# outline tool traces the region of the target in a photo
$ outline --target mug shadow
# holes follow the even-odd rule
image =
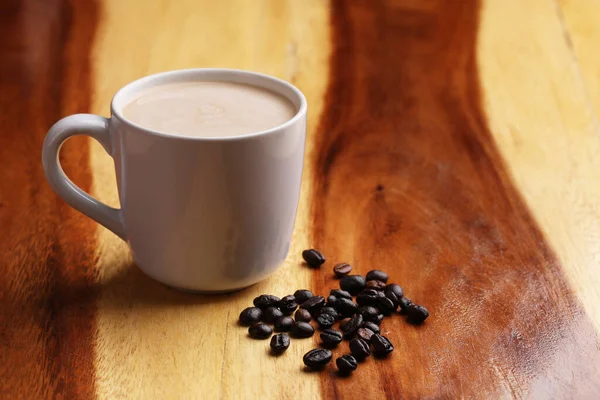
[[[234,301],[238,298],[244,296],[248,288],[228,293],[214,294],[198,293],[181,290],[167,286],[147,276],[132,262],[120,267],[118,272],[106,279],[101,279],[92,284],[73,284],[63,286],[61,297],[71,304],[85,302],[94,299],[98,306],[106,310],[128,310],[144,308],[171,308],[208,305],[215,306]]]

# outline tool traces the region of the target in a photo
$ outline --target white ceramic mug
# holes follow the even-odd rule
[[[305,97],[298,89],[286,82],[266,75],[245,71],[222,69],[189,69],[152,75],[130,83],[118,91],[111,103],[111,119],[89,114],[71,115],[57,122],[49,131],[44,142],[42,158],[46,176],[51,186],[68,204],[101,224],[129,243],[136,264],[149,276],[172,287],[197,291],[230,291],[254,284],[269,275],[284,261],[290,245],[299,197],[304,154],[307,106]],[[289,99],[298,110],[293,118],[278,127],[237,137],[209,138],[181,136],[163,133],[144,128],[124,118],[121,110],[141,90],[160,84],[190,81],[221,81],[253,85],[269,89]],[[58,157],[61,146],[70,136],[86,134],[99,141],[114,160],[121,208],[115,209],[100,202],[81,190],[63,172]]]

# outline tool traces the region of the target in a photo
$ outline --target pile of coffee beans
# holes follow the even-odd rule
[[[289,348],[291,341],[289,335],[297,339],[313,337],[315,329],[311,321],[320,329],[321,348],[313,349],[304,355],[303,361],[307,368],[314,370],[323,369],[333,358],[332,348],[336,348],[344,339],[349,341],[349,354],[343,355],[334,360],[340,374],[349,374],[358,368],[358,363],[363,361],[372,354],[377,357],[387,357],[395,348],[389,338],[381,334],[380,325],[385,318],[395,314],[404,315],[410,324],[422,324],[428,317],[430,312],[424,307],[414,303],[404,295],[403,287],[395,283],[388,283],[388,274],[379,270],[371,270],[364,277],[360,275],[350,275],[353,267],[347,263],[338,263],[333,268],[334,275],[340,279],[339,289],[332,289],[327,297],[316,295],[307,289],[300,289],[282,298],[268,294],[257,296],[253,302],[254,306],[244,309],[239,315],[239,324],[248,327],[249,337],[256,339],[270,339],[271,352],[275,355],[281,355]],[[301,252],[306,264],[313,268],[320,268],[327,259],[315,248]],[[339,329],[333,328],[337,322]],[[279,333],[272,336],[274,330]]]

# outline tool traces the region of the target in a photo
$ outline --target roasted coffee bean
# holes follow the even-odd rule
[[[306,309],[312,314],[317,311],[324,306],[325,302],[325,301],[324,297],[320,296],[312,296],[314,297],[310,298],[304,302],[300,305],[300,308]]]
[[[382,314],[378,314],[376,318],[371,321],[372,322],[378,325],[380,325],[384,318],[384,315]]]
[[[347,275],[351,272],[352,268],[350,264],[346,263],[339,263],[334,266],[333,271],[336,277],[340,278]]]
[[[279,297],[272,295],[264,294],[259,296],[254,299],[253,304],[257,307],[261,309],[265,309],[269,307],[275,307],[277,306],[280,299]]]
[[[291,317],[287,316],[284,316],[275,321],[274,326],[275,332],[286,332],[290,331],[294,323],[294,321]]]
[[[305,250],[302,252],[302,256],[305,261],[310,267],[317,268],[321,266],[325,261],[325,257],[318,251],[314,249],[308,249],[310,250]]]
[[[316,370],[322,369],[324,367],[332,360],[332,354],[331,350],[318,348],[319,349],[314,349],[306,353],[303,357],[303,361],[306,366],[311,369]]]
[[[353,338],[349,344],[350,350],[353,356],[359,361],[361,361],[368,357],[371,353],[369,345],[367,342],[360,338]]]
[[[342,342],[343,337],[342,333],[336,330],[332,329],[326,329],[321,332],[320,337],[325,347],[331,347],[329,348],[335,347]]]
[[[296,323],[297,322],[310,322],[312,318],[312,317],[309,311],[301,308],[296,311],[294,315]]]
[[[239,320],[241,325],[249,326],[255,323],[259,322],[262,316],[262,310],[257,307],[249,307],[245,309],[240,313]]]
[[[331,295],[329,296],[328,296],[326,300],[327,306],[331,307],[335,307],[336,301],[337,303],[337,298],[335,296]]]
[[[400,313],[402,314],[406,314],[408,310],[409,307],[413,305],[413,302],[409,299],[405,297],[402,297],[399,301]]]
[[[284,333],[279,334],[275,335],[271,338],[270,344],[271,350],[274,354],[281,354],[287,350],[290,345],[290,339],[288,335]]]
[[[317,321],[319,324],[320,329],[327,329],[332,327],[335,323],[337,319],[334,315],[327,313],[320,313],[318,317],[317,316]]]
[[[386,297],[384,292],[382,291],[378,291],[376,292],[378,297]]]
[[[369,342],[374,333],[374,332],[367,328],[362,327],[358,329],[356,334],[357,336],[358,337],[366,341],[367,342]]]
[[[377,306],[383,315],[391,315],[391,313],[395,311],[397,307],[393,302],[393,301],[386,297],[382,297],[378,299]]]
[[[320,309],[320,314],[326,313],[331,315],[336,319],[338,319],[339,315],[337,311],[332,307],[327,306]]]
[[[360,313],[365,321],[371,321],[377,318],[378,313],[379,315],[379,310],[374,307],[370,306],[362,306],[358,308],[358,313]]]
[[[351,355],[344,355],[336,359],[336,364],[338,369],[341,374],[348,374],[357,369],[358,364],[356,358]]]
[[[359,306],[366,306],[370,305],[373,306],[377,304],[377,300],[381,297],[377,294],[381,292],[379,292],[373,289],[367,289],[359,293],[356,297],[356,302],[357,302]]]
[[[279,309],[283,312],[284,315],[290,315],[297,309],[298,305],[296,301],[295,296],[291,295],[289,295],[284,297],[279,301],[278,305]]]
[[[425,321],[429,316],[429,312],[425,307],[416,304],[410,305],[407,310],[407,319],[409,323],[415,324],[419,324]]]
[[[385,295],[389,298],[397,305],[399,305],[399,301],[404,295],[403,289],[400,285],[392,283],[393,284],[388,284],[384,290]]]
[[[349,293],[346,291],[339,289],[334,289],[330,291],[330,295],[332,295],[339,299],[341,298],[345,298],[351,300],[353,299],[353,296]]]
[[[263,322],[270,324],[272,324],[284,315],[283,314],[277,307],[269,307],[264,310],[263,309],[262,318]]]
[[[301,304],[303,303],[314,296],[314,294],[309,290],[304,289],[300,289],[295,291],[293,295],[297,304]]]
[[[365,287],[366,282],[363,276],[357,275],[350,275],[344,277],[340,279],[340,288],[346,291],[354,296],[359,294]]]
[[[367,329],[368,329],[374,333],[380,333],[380,329],[378,325],[372,322],[368,321],[366,321],[360,326]]]
[[[350,338],[355,335],[358,329],[362,324],[363,322],[363,316],[357,313],[353,315],[347,323],[341,328],[345,338]]]
[[[335,305],[335,308],[339,315],[344,318],[351,316],[357,312],[357,305],[351,300],[344,298],[338,298],[338,299]]]
[[[341,320],[339,324],[339,328],[343,330],[344,326],[350,321],[350,318],[346,318],[342,320]]]
[[[292,327],[291,330],[292,335],[297,338],[307,338],[313,336],[314,332],[314,328],[309,323],[305,322],[295,322]]]
[[[378,356],[385,356],[391,353],[394,349],[394,347],[388,338],[379,334],[374,334],[371,338],[371,344],[373,347],[373,353]]]
[[[366,282],[365,289],[373,289],[379,291],[383,291],[386,286],[386,284],[384,282],[376,280],[369,280]]]
[[[384,291],[385,295],[385,297],[391,300],[395,306],[397,308],[399,304],[401,297],[398,297],[395,292],[391,291]]]
[[[269,326],[265,324],[261,323],[257,323],[249,327],[248,331],[250,336],[255,339],[266,339],[270,337],[273,332],[272,328]]]
[[[388,279],[389,279],[388,274],[382,271],[378,270],[372,270],[367,273],[366,278],[368,280],[378,280],[387,283]]]

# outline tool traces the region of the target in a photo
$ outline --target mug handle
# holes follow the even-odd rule
[[[85,134],[97,140],[109,155],[113,156],[111,136],[109,128],[109,119],[91,114],[76,114],[64,118],[54,124],[48,132],[43,145],[42,156],[42,163],[47,180],[54,191],[72,207],[109,229],[122,239],[126,241],[126,238],[121,209],[115,209],[95,199],[73,183],[65,174],[60,164],[59,157],[60,148],[66,140],[73,136]]]

